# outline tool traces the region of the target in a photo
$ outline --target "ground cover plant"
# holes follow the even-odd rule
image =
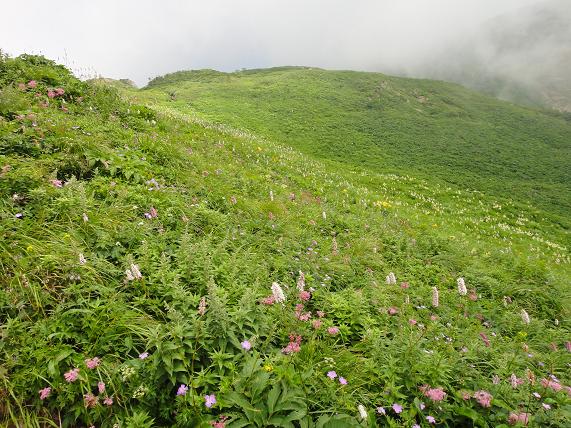
[[[561,427],[571,422],[571,338],[569,334],[569,258],[564,230],[509,200],[405,174],[365,171],[307,156],[287,146],[165,103],[149,102],[139,92],[105,82],[82,83],[62,67],[41,57],[25,56],[0,61],[0,231],[0,423],[9,427],[147,427],[156,426],[203,427],[546,426]]]

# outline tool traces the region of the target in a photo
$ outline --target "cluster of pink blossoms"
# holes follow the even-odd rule
[[[287,355],[294,353],[300,352],[301,348],[301,343],[302,339],[300,335],[292,334],[290,334],[289,337],[290,341],[286,347],[282,349],[282,352]]]
[[[445,399],[447,395],[442,388],[432,388],[428,385],[424,385],[419,388],[422,393],[428,398],[433,401],[441,401]]]
[[[489,392],[482,390],[480,390],[475,392],[473,396],[479,404],[483,407],[487,408],[491,407],[491,401],[493,397]]]
[[[57,88],[54,90],[48,90],[47,94],[49,98],[55,98],[59,96],[63,96],[65,94],[65,90],[62,88]]]
[[[511,412],[508,418],[508,423],[511,425],[515,425],[519,423],[520,423],[525,426],[527,426],[529,421],[529,416],[531,416],[527,413],[517,413]]]

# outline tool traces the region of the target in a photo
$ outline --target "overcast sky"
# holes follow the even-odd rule
[[[0,48],[12,55],[23,53],[40,53],[64,63],[79,73],[97,73],[107,77],[132,79],[139,85],[144,85],[148,78],[183,69],[212,68],[224,71],[283,65],[302,65],[391,72],[421,63],[450,42],[474,32],[489,19],[542,0],[202,0],[88,0],[29,0],[22,2],[1,0]]]

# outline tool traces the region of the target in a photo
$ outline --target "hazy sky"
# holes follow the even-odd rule
[[[205,0],[201,1],[189,0],[29,0],[24,3],[6,0],[0,0],[0,48],[15,56],[24,52],[41,54],[64,63],[78,72],[96,73],[112,78],[130,78],[142,86],[151,77],[183,69],[210,68],[226,71],[283,65],[303,65],[388,72],[409,67],[424,61],[448,43],[476,31],[482,23],[493,17],[541,1],[537,0]]]

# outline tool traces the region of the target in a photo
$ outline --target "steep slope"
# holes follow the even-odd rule
[[[0,60],[0,166],[0,423],[8,426],[191,427],[315,427],[402,426],[438,424],[453,426],[497,426],[521,417],[541,426],[563,426],[571,421],[569,392],[569,252],[551,238],[559,236],[547,224],[524,218],[513,205],[497,203],[484,196],[401,175],[353,172],[328,162],[320,162],[283,145],[161,105],[147,106],[124,101],[103,82],[88,84],[77,81],[66,70],[40,57]]]
[[[284,68],[230,73],[202,71],[177,73],[152,81],[147,89],[137,94],[142,99],[152,99],[186,112],[248,129],[277,140],[320,158],[340,161],[349,168],[359,166],[371,171],[411,175],[461,188],[475,189],[500,198],[508,198],[541,211],[539,218],[549,214],[553,223],[561,222],[563,229],[569,229],[571,206],[571,117],[517,106],[443,82],[397,78],[375,73],[338,72],[301,68]]]

